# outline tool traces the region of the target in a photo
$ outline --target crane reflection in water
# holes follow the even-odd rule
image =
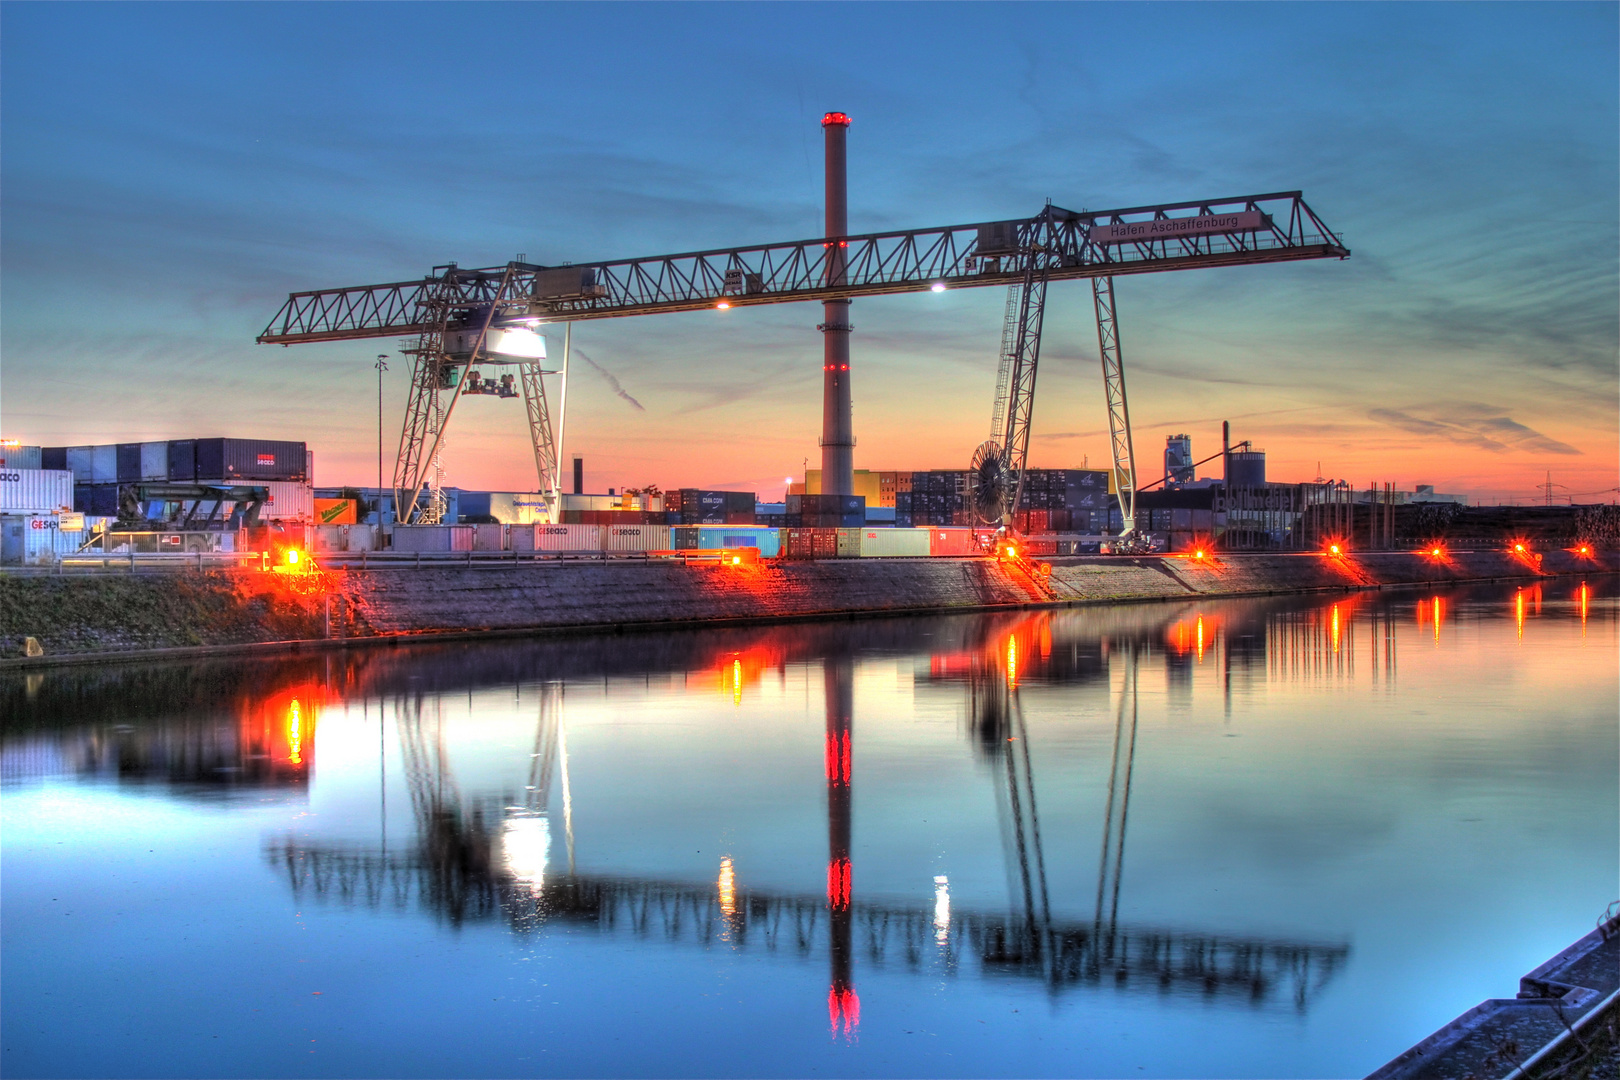
[[[1144,625],[1140,616],[1083,620],[1044,614],[974,621],[947,647],[934,646],[922,679],[941,686],[959,682],[971,752],[989,771],[1000,819],[1011,904],[1002,911],[953,904],[948,877],[935,877],[932,896],[914,903],[862,897],[852,854],[856,779],[855,680],[859,650],[830,638],[770,641],[774,631],[708,661],[699,670],[720,671],[720,693],[734,701],[772,665],[819,652],[825,726],[823,748],[828,839],[825,894],[816,896],[752,887],[731,857],[720,858],[714,878],[699,881],[578,872],[575,868],[564,681],[542,683],[524,793],[470,797],[459,790],[445,749],[441,696],[422,692],[393,698],[392,708],[409,785],[417,840],[408,849],[387,851],[289,838],[268,843],[265,853],[299,897],[371,906],[416,905],[453,924],[500,920],[522,934],[543,932],[552,923],[581,924],[645,939],[824,959],[828,973],[828,1025],[835,1037],[854,1038],[860,1027],[859,966],[957,975],[965,970],[1037,980],[1056,993],[1083,986],[1177,992],[1303,1010],[1349,955],[1345,943],[1291,940],[1119,922],[1138,732],[1137,687],[1140,666],[1148,656],[1222,663],[1221,683],[1229,685],[1238,669],[1279,661],[1264,648],[1229,648],[1225,637],[1236,627],[1313,655],[1282,661],[1285,670],[1334,672],[1354,610],[1341,606],[1252,620],[1228,608],[1223,616],[1176,610]],[[1101,840],[1091,917],[1054,916],[1035,772],[1039,746],[1024,711],[1023,696],[1046,686],[1087,680],[1106,682],[1114,729],[1105,802],[1097,811]]]

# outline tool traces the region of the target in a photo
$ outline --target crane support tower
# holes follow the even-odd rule
[[[394,478],[400,522],[433,520],[434,500],[421,501],[456,403],[464,393],[491,391],[468,384],[473,363],[520,364],[541,490],[556,493],[560,449],[551,431],[539,357],[504,354],[495,342],[534,333],[539,324],[804,301],[824,304],[823,432],[821,442],[824,483],[842,484],[852,466],[854,441],[849,395],[849,302],[857,297],[987,286],[1011,287],[991,437],[975,455],[977,510],[988,520],[1011,521],[1027,457],[1046,290],[1051,281],[1092,278],[1118,496],[1127,536],[1134,525],[1135,474],[1113,289],[1115,276],[1166,271],[1348,257],[1351,252],[1294,191],[1076,213],[1049,205],[1031,218],[847,236],[844,146],[850,118],[831,112],[823,119],[827,173],[825,236],[804,240],[552,267],[520,260],[478,271],[438,266],[424,279],[292,293],[256,340],[285,345],[414,335],[415,368]]]

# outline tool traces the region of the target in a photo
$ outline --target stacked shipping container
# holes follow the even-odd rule
[[[41,461],[49,467],[68,470],[73,476],[74,490],[73,507],[79,512],[110,516],[118,513],[122,485],[161,482],[267,486],[270,494],[259,515],[266,520],[309,521],[313,516],[313,494],[310,484],[309,454],[305,443],[288,441],[212,438],[82,446],[41,448]]]

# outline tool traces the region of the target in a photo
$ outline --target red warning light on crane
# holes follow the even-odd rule
[[[823,127],[832,126],[838,126],[847,127],[851,125],[851,119],[847,114],[840,112],[828,112],[824,116],[821,122]]]

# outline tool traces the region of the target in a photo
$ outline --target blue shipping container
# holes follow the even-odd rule
[[[761,558],[774,558],[780,554],[781,536],[779,529],[747,526],[704,525],[683,527],[674,531],[677,547],[691,545],[698,550],[714,550],[747,547],[759,548]]]

